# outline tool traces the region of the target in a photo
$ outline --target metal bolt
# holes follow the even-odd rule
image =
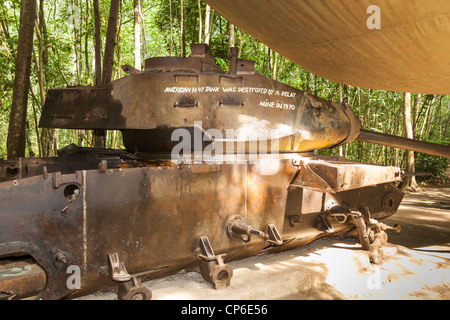
[[[68,261],[66,256],[65,254],[61,252],[57,252],[54,256],[55,261],[58,262],[65,264],[67,264]]]

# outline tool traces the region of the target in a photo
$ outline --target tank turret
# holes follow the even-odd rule
[[[237,59],[231,50],[230,72],[226,73],[216,65],[206,45],[192,45],[192,55],[186,58],[172,57],[151,58],[145,61],[145,71],[141,72],[127,67],[131,74],[107,85],[91,87],[78,87],[50,90],[43,110],[40,127],[75,129],[113,129],[122,131],[125,146],[129,152],[170,152],[176,144],[172,137],[175,130],[182,128],[190,131],[193,135],[200,134],[203,148],[210,142],[214,142],[215,147],[226,151],[226,141],[247,142],[267,141],[269,149],[278,152],[307,152],[324,148],[329,148],[352,141],[359,135],[359,121],[347,104],[339,104],[324,100],[261,75],[254,68],[254,61]],[[199,145],[193,143],[193,151]]]
[[[134,153],[169,152],[179,143],[173,135],[177,129],[183,128],[190,132],[192,150],[204,149],[208,144],[213,143],[213,148],[229,153],[237,152],[238,148],[229,141],[244,144],[244,152],[253,152],[250,142],[264,142],[271,152],[310,152],[316,150],[335,147],[356,140],[387,145],[411,150],[449,157],[450,147],[430,144],[376,133],[360,129],[361,123],[346,102],[339,104],[325,100],[261,75],[255,70],[253,61],[237,59],[236,47],[231,49],[229,73],[225,72],[215,64],[214,59],[208,52],[208,45],[194,44],[191,48],[192,55],[186,58],[174,57],[149,58],[145,62],[145,70],[141,72],[129,66],[123,67],[130,75],[105,85],[89,87],[82,86],[49,90],[39,126],[50,128],[81,129],[106,129],[121,130],[127,151]],[[194,140],[195,135],[200,137],[200,143]]]

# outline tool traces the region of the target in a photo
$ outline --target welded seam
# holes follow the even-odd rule
[[[86,193],[87,186],[86,181],[86,170],[82,170],[83,179],[82,177],[83,183],[83,234],[83,269],[87,271],[87,224]]]

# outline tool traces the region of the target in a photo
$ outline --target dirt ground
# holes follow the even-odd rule
[[[332,237],[317,240],[304,247],[276,254],[265,254],[239,261],[228,263],[234,272],[230,287],[220,290],[214,290],[197,272],[184,272],[164,278],[152,280],[144,283],[153,291],[153,300],[307,300],[311,299],[320,300],[340,299],[351,300],[415,300],[450,300],[450,188],[428,188],[416,193],[407,193],[397,213],[392,217],[382,221],[388,225],[400,224],[403,230],[399,235],[388,231],[389,241],[383,248],[384,259],[379,265],[370,264],[367,254],[355,239],[344,239],[340,237]],[[118,298],[112,293],[99,293],[80,298],[91,300],[113,300]]]

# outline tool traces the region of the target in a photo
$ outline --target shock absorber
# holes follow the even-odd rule
[[[245,242],[249,242],[252,235],[258,236],[268,243],[275,245],[282,245],[283,241],[275,225],[273,224],[268,224],[266,228],[266,232],[261,231],[256,229],[252,226],[245,223],[243,217],[239,215],[232,215],[227,219],[226,226],[226,232],[229,237],[238,236]]]

